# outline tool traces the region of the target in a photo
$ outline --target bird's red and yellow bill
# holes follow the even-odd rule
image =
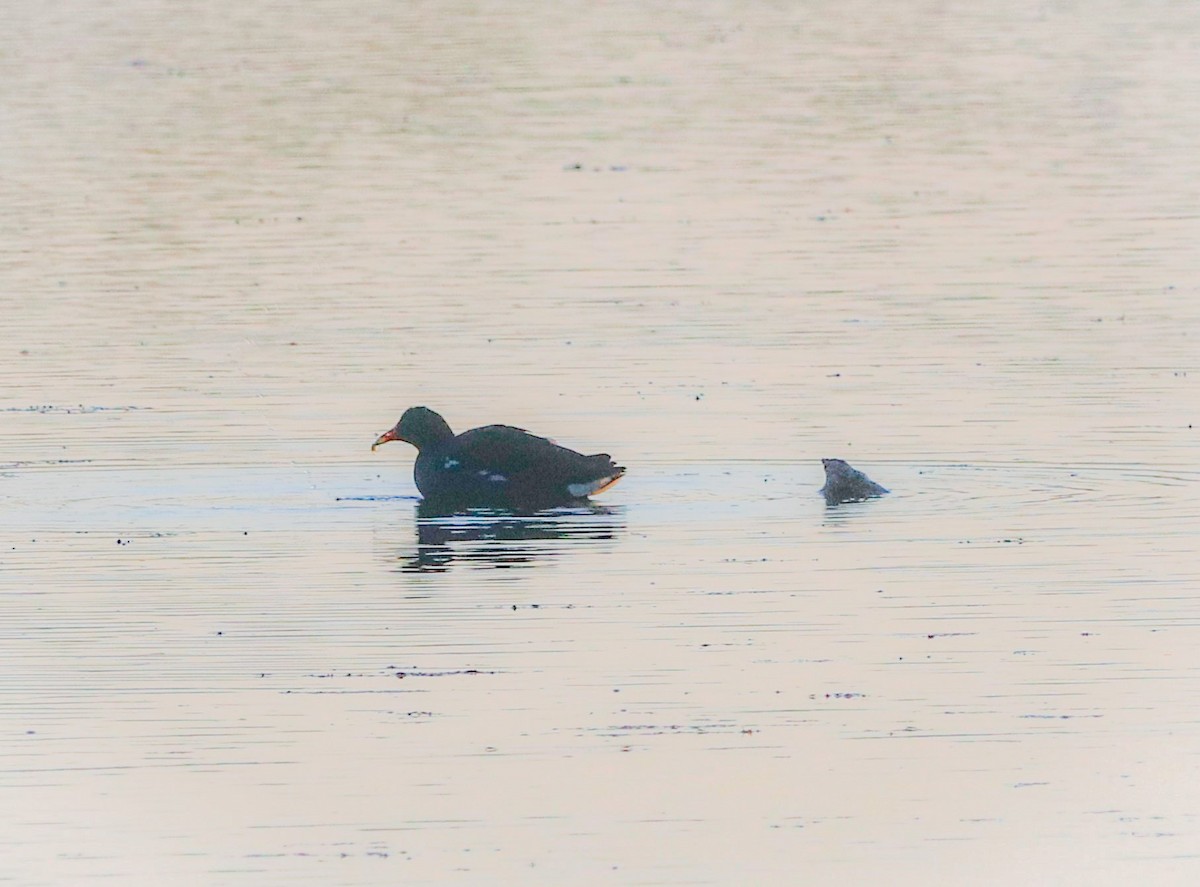
[[[401,439],[397,435],[395,427],[378,437],[371,447],[372,452],[379,446],[385,443]]]

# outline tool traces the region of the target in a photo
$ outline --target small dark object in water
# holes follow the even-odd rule
[[[820,491],[824,496],[827,504],[832,505],[863,500],[884,495],[890,491],[869,479],[866,475],[855,469],[846,462],[839,459],[822,459],[826,477],[826,484]]]
[[[473,429],[455,436],[441,415],[425,407],[408,408],[394,428],[377,438],[371,450],[388,441],[402,440],[416,446],[418,453],[414,468],[414,480],[420,492],[428,500],[459,506],[494,506],[523,509],[547,508],[600,493],[622,477],[626,469],[615,464],[607,453],[584,455],[514,427],[499,424]]]

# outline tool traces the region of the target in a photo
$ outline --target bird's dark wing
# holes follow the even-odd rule
[[[534,472],[545,482],[559,481],[569,483],[605,476],[605,472],[614,467],[606,453],[588,456],[516,427],[501,425],[491,425],[464,432],[454,440],[453,456],[460,461],[466,471],[486,471],[512,478],[517,478]]]
[[[499,473],[518,474],[540,463],[557,461],[567,455],[580,455],[557,445],[545,438],[534,435],[522,429],[505,425],[492,425],[466,431],[454,440],[453,455],[463,463],[464,468],[479,470],[488,469]]]

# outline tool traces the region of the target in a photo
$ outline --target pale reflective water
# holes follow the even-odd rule
[[[1194,884],[1200,875],[1200,581],[1197,440],[1200,237],[1200,10],[1187,3],[520,4],[336,2],[173,5],[121,0],[112,4],[10,3],[0,82],[3,313],[0,382],[0,881],[18,884]],[[411,483],[411,449],[367,447],[415,403],[438,408],[457,429],[503,420],[621,460],[630,475],[592,506],[531,515],[425,515]],[[819,458],[842,457],[894,492],[882,499],[827,508]]]

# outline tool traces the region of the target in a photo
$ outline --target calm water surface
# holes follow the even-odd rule
[[[0,308],[0,882],[25,885],[702,884],[1194,884],[1200,876],[1200,465],[1197,461],[1200,195],[1200,10],[1187,3],[843,3],[604,4],[346,3],[69,4],[10,3],[0,64]],[[411,480],[412,449],[368,445],[415,403],[439,408],[456,429],[504,420],[619,459],[631,472],[593,506],[530,515],[424,515]],[[829,508],[822,502],[820,457],[843,457],[895,492],[883,499]]]

